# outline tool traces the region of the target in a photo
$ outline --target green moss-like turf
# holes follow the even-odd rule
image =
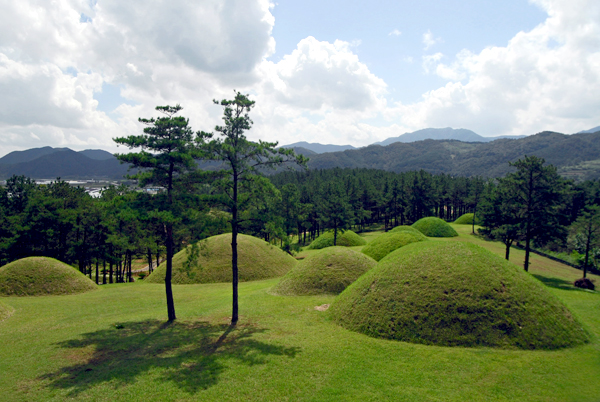
[[[232,261],[231,240],[231,234],[223,234],[205,239],[198,243],[199,256],[190,264],[186,264],[191,247],[176,253],[173,259],[172,283],[177,284],[232,282],[232,274],[231,265]],[[294,258],[277,247],[255,237],[241,234],[238,237],[238,265],[240,281],[250,281],[278,277],[288,272],[297,262]],[[156,283],[164,283],[166,269],[166,262],[164,262],[143,282]]]
[[[9,296],[65,295],[86,292],[98,288],[91,280],[74,268],[66,264],[52,258],[44,257],[28,257],[10,263],[0,268],[0,295]]]
[[[401,232],[407,232],[422,236],[424,236],[420,231],[416,229],[411,226],[403,225],[399,225],[401,226],[397,226],[390,230],[390,232],[394,233]]]
[[[465,213],[455,220],[453,223],[458,224],[472,225],[473,223],[474,214],[472,213]],[[475,224],[477,225],[479,224],[479,220],[475,217]]]
[[[401,231],[385,233],[376,238],[368,244],[362,249],[363,253],[378,261],[393,251],[408,244],[415,242],[427,240],[427,237],[415,230],[418,233],[414,233],[407,231]]]
[[[354,232],[350,230],[343,231],[345,232],[338,231],[337,235],[336,244],[338,246],[346,247],[361,246],[366,244],[366,241]],[[322,248],[334,246],[334,232],[331,230],[322,234],[318,237],[310,244],[309,248],[312,249],[322,249]]]
[[[410,244],[391,253],[337,297],[329,310],[334,320],[348,329],[376,337],[417,343],[447,346],[482,346],[529,349],[554,349],[578,345],[588,341],[588,335],[563,304],[538,281],[513,264],[473,243],[429,241]]]
[[[412,227],[418,230],[425,235],[429,237],[454,237],[459,235],[448,223],[441,219],[436,217],[427,217],[419,220],[412,225]]]
[[[375,266],[377,262],[371,258],[359,252],[343,247],[329,247],[315,252],[307,257],[290,270],[272,290],[273,294],[284,295],[298,295],[339,294],[360,276]]]
[[[7,305],[0,301],[0,322],[6,319],[11,316],[14,311],[14,310],[11,306]]]

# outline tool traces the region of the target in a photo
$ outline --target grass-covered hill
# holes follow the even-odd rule
[[[52,295],[65,295],[86,292],[98,288],[91,280],[72,267],[57,260],[46,257],[28,257],[10,263],[0,268],[0,295],[7,296],[29,296]]]
[[[419,235],[424,237],[424,236],[420,231],[416,229],[411,226],[403,225],[399,225],[401,226],[397,226],[389,231],[394,233],[401,232],[408,232],[416,235],[419,236]]]
[[[450,346],[482,346],[529,349],[556,349],[582,344],[588,341],[588,336],[566,307],[537,280],[513,264],[477,245],[461,242],[428,241],[410,244],[390,254],[338,296],[329,310],[334,320],[346,328],[372,336],[416,343]]]
[[[357,234],[350,230],[343,231],[345,232],[338,231],[337,235],[336,244],[338,246],[349,247],[365,245],[366,241]],[[318,237],[310,244],[309,248],[312,249],[322,249],[322,248],[334,246],[334,232],[330,230],[330,231],[325,232]]]
[[[202,240],[198,244],[196,257],[190,260],[189,255],[194,253],[191,246],[175,254],[173,261],[172,283],[183,284],[227,282],[232,281],[231,262],[232,255],[231,248],[231,234],[223,234]],[[255,237],[241,234],[238,237],[238,264],[240,281],[248,281],[278,277],[283,275],[296,265],[296,260],[279,248]],[[156,283],[163,283],[165,278],[166,262],[164,262],[144,281]]]
[[[391,231],[381,235],[366,245],[362,250],[363,253],[378,261],[393,251],[410,243],[427,240],[427,237],[420,233],[416,234],[409,231],[397,231],[395,232]]]
[[[472,225],[473,224],[474,214],[472,213],[465,213],[455,220],[453,223],[458,224]],[[475,225],[479,224],[479,220],[475,217]]]
[[[448,223],[441,219],[436,217],[427,217],[419,220],[412,225],[412,227],[418,230],[426,236],[431,237],[454,237],[459,235]]]
[[[377,264],[375,260],[359,252],[343,247],[328,247],[317,251],[302,260],[284,276],[281,280],[272,290],[273,294],[286,295],[307,295],[330,294],[339,294],[359,277]]]

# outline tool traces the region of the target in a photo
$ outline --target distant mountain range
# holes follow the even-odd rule
[[[545,158],[546,162],[555,165],[562,176],[578,179],[600,179],[600,130],[595,132],[568,135],[552,132],[545,132],[516,139],[499,139],[489,142],[448,139],[428,139],[411,142],[396,141],[388,145],[372,145],[358,149],[349,148],[342,151],[318,153],[306,147],[316,144],[303,143],[289,144],[295,151],[310,158],[308,165],[311,169],[344,168],[372,168],[398,172],[422,169],[431,173],[443,173],[461,176],[499,177],[512,170],[507,162],[513,162],[527,155],[534,155]],[[52,179],[58,177],[65,179],[122,179],[128,172],[128,165],[122,164],[110,153],[100,150],[88,150],[76,152],[67,148],[44,147],[10,153],[0,159],[0,179],[6,179],[14,174],[27,176],[36,179]],[[472,140],[476,134],[467,130],[452,130],[445,133],[465,135]],[[217,162],[202,162],[198,165],[204,169],[216,169],[221,165]],[[420,135],[444,134],[440,131],[420,130]],[[412,138],[406,134],[397,138]]]
[[[526,137],[524,136],[508,136],[486,137],[481,136],[470,130],[464,129],[455,129],[449,128],[429,128],[403,134],[397,137],[390,137],[383,141],[371,144],[385,146],[397,142],[407,143],[421,141],[428,139],[441,140],[457,140],[465,142],[490,142],[499,139],[516,139]],[[350,145],[338,145],[302,142],[298,142],[292,144],[281,146],[285,148],[303,148],[319,154],[330,152],[338,152],[348,150],[359,149]]]
[[[578,179],[589,179],[600,178],[600,132],[568,135],[551,132],[544,132],[518,139],[502,139],[487,143],[475,142],[465,142],[454,140],[427,140],[408,143],[397,142],[386,146],[373,145],[355,150],[315,155],[310,158],[309,169],[324,169],[336,167],[349,168],[371,168],[397,172],[416,170],[424,170],[434,174],[441,173],[463,176],[501,177],[512,169],[508,163],[530,155],[542,157],[549,163],[557,167],[561,175]]]
[[[526,137],[524,136],[511,136],[483,137],[468,129],[455,129],[447,127],[449,128],[428,128],[409,133],[406,133],[397,137],[391,137],[383,141],[372,144],[375,145],[389,145],[396,142],[401,142],[406,143],[420,141],[428,139],[441,140],[457,140],[465,142],[490,142],[499,139],[516,139]]]
[[[599,132],[600,130],[600,126],[598,126],[593,128],[592,128],[588,130],[584,130],[577,133],[579,134],[584,133],[592,133]]]
[[[303,148],[318,154],[329,152],[333,152],[344,151],[350,149],[357,149],[350,145],[334,145],[330,144],[310,143],[302,141],[304,142],[299,142],[282,146],[282,148]]]
[[[14,175],[22,175],[36,179],[53,179],[59,177],[63,179],[106,179],[115,180],[122,179],[128,172],[128,164],[121,164],[111,153],[101,150],[88,150],[77,152],[67,148],[42,147],[21,151],[14,151],[0,158],[0,179],[6,179]]]

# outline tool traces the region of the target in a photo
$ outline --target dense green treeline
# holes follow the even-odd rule
[[[131,281],[132,259],[144,257],[150,266],[155,266],[165,253],[161,235],[165,229],[156,206],[164,195],[135,191],[125,186],[106,188],[100,198],[93,198],[80,187],[74,187],[59,179],[49,184],[39,185],[32,180],[22,176],[12,176],[4,187],[0,188],[0,266],[28,256],[45,256],[54,258],[78,267],[80,271],[92,277],[94,270],[97,282],[107,283]],[[182,217],[177,223],[175,235],[178,246],[227,231],[227,217],[217,211],[211,211],[192,198],[181,201]]]
[[[246,205],[239,217],[240,232],[262,238],[281,246],[288,251],[298,243],[307,244],[328,229],[352,229],[358,232],[375,227],[389,229],[395,226],[410,224],[425,216],[436,216],[450,222],[468,212],[502,218],[500,199],[494,198],[502,181],[429,174],[423,171],[396,173],[372,169],[329,169],[281,172],[242,193]],[[39,185],[24,176],[12,176],[0,190],[0,265],[29,256],[48,256],[68,263],[91,275],[95,272],[100,283],[122,282],[130,280],[132,259],[141,258],[155,265],[165,254],[164,236],[165,226],[157,206],[165,195],[132,190],[124,186],[105,189],[100,198],[92,198],[82,188],[74,187],[59,179],[49,185]],[[539,243],[550,241],[551,248],[559,251],[576,250],[592,263],[597,253],[596,218],[593,207],[600,204],[600,185],[598,181],[587,181],[575,184],[562,180],[554,184],[560,187],[560,201],[553,208],[555,230],[546,230],[542,233],[555,233],[554,237],[533,239]],[[229,209],[215,197],[219,190],[206,181],[178,201],[180,216],[174,228],[174,251],[180,250],[186,245],[206,237],[231,231]],[[510,232],[511,222],[507,221],[506,226],[489,227],[500,241],[502,233],[512,235],[511,242],[524,239],[518,232]]]
[[[482,195],[486,182],[480,178],[453,177],[448,175],[433,175],[424,171],[396,173],[372,169],[337,169],[313,170],[302,172],[283,172],[271,177],[271,181],[279,188],[282,194],[286,219],[286,229],[288,234],[301,233],[303,241],[306,237],[313,238],[321,231],[339,226],[360,231],[374,225],[383,225],[386,230],[394,226],[412,223],[423,217],[436,216],[451,222],[465,213],[474,211]],[[332,215],[338,215],[337,219],[332,220]]]

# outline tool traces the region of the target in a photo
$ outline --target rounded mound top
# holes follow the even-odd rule
[[[0,268],[0,295],[11,296],[65,295],[86,292],[97,288],[97,286],[87,277],[72,267],[55,259],[47,257],[27,257],[10,263]]]
[[[458,236],[458,234],[448,223],[441,219],[436,217],[427,217],[419,220],[412,225],[413,228],[415,228],[425,235],[429,237],[451,237]]]
[[[421,241],[428,240],[423,234],[415,230],[416,233],[408,231],[401,231],[384,233],[373,240],[362,249],[363,253],[378,261],[393,251],[410,243]]]
[[[474,214],[472,213],[465,213],[455,220],[453,223],[458,224],[472,225],[473,223],[474,218]],[[479,224],[479,220],[475,218],[475,225]]]
[[[345,230],[342,234],[342,232],[338,230],[336,242],[336,245],[346,247],[361,246],[366,244],[366,241],[357,234],[350,230]],[[318,237],[310,244],[309,248],[312,249],[322,249],[322,248],[334,246],[334,231],[330,230],[325,232]]]
[[[336,246],[320,250],[302,260],[284,276],[281,280],[272,290],[274,294],[285,295],[304,295],[339,294],[359,277],[377,264],[375,260],[359,252],[344,247]]]
[[[407,232],[415,234],[418,236],[424,236],[420,231],[411,226],[404,225],[400,225],[395,227],[388,232],[390,232],[394,233],[401,232]]]
[[[232,282],[232,273],[231,266],[232,260],[231,241],[232,235],[228,233],[211,237],[198,242],[195,248],[190,246],[174,255],[172,270],[172,284],[185,284],[227,282]],[[238,248],[239,281],[250,281],[277,277],[283,275],[296,265],[296,260],[279,248],[253,236],[239,234],[237,238]],[[163,283],[165,278],[166,268],[166,262],[163,262],[144,282]]]
[[[459,242],[443,242],[429,241],[410,244],[393,252],[380,261],[378,265],[360,278],[339,295],[329,310],[335,320],[342,326],[371,336],[417,343],[447,346],[485,346],[505,348],[540,349],[558,349],[588,342],[588,335],[574,319],[565,306],[538,281],[511,263],[477,245]]]

